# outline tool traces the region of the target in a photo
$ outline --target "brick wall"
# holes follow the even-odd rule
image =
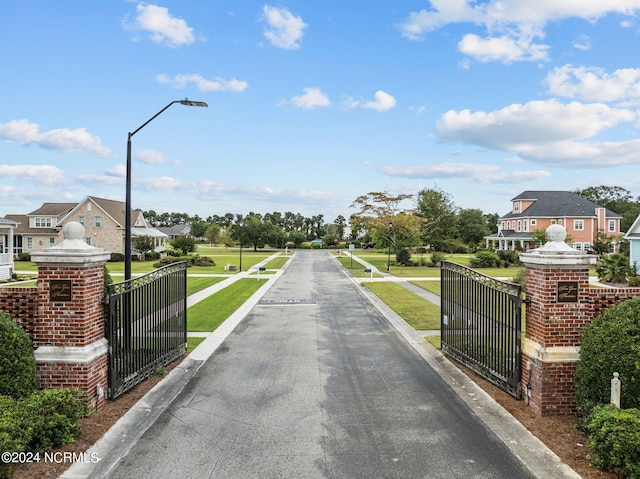
[[[35,337],[34,346],[84,346],[104,337],[104,310],[102,306],[102,300],[104,293],[104,270],[103,265],[82,268],[63,266],[44,266],[39,268],[38,275],[38,314],[37,333]],[[51,302],[49,296],[50,283],[53,280],[71,280],[72,300],[65,302]]]
[[[18,287],[4,286],[0,288],[0,310],[5,312],[24,329],[33,342],[33,336],[36,324],[38,291],[36,287]]]

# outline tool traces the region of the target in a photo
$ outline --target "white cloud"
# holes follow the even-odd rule
[[[368,109],[372,109],[381,112],[386,111],[396,106],[396,99],[391,95],[379,89],[374,95],[375,99],[374,101],[367,102],[362,105],[362,108]]]
[[[316,107],[326,107],[332,105],[329,99],[318,87],[308,87],[303,89],[304,94],[300,96],[295,96],[291,98],[290,103],[297,107],[307,109],[312,109]]]
[[[380,168],[381,172],[389,176],[410,178],[413,179],[436,179],[467,178],[479,183],[515,183],[535,181],[549,177],[550,173],[544,170],[530,171],[502,172],[498,165],[469,163],[455,163],[448,162],[444,163],[420,166],[403,167],[389,166]]]
[[[591,101],[606,102],[614,102],[640,98],[640,68],[629,68],[617,70],[610,74],[601,68],[589,67],[575,67],[571,65],[566,65],[556,68],[548,74],[545,81],[549,88],[549,93],[554,95]]]
[[[499,61],[505,63],[510,63],[518,61],[537,61],[546,59],[549,47],[546,45],[532,43],[532,38],[526,37],[521,37],[515,38],[505,35],[498,37],[489,37],[484,39],[474,34],[466,34],[458,45],[459,50],[466,55],[476,58],[479,62],[484,62]]]
[[[135,155],[135,159],[143,163],[155,165],[160,164],[178,164],[183,163],[179,160],[173,160],[168,157],[163,153],[159,152],[149,149],[138,149]]]
[[[565,105],[555,100],[548,100],[512,105],[493,112],[450,111],[444,114],[437,123],[437,130],[443,140],[455,143],[472,144],[495,150],[512,151],[524,160],[558,166],[578,166],[593,168],[635,163],[640,162],[640,140],[617,142],[597,142],[581,141],[592,137],[623,122],[632,122],[637,115],[629,110],[612,108],[601,103],[585,104],[574,102]]]
[[[19,143],[23,145],[34,144],[46,149],[57,150],[65,152],[84,152],[103,157],[112,156],[112,152],[107,148],[103,146],[99,137],[89,134],[84,128],[80,128],[72,130],[64,128],[51,130],[46,132],[40,132],[40,128],[38,124],[32,123],[25,119],[15,120],[5,124],[0,124],[0,138]]]
[[[241,81],[234,78],[228,80],[217,77],[211,80],[205,78],[198,74],[180,74],[176,75],[172,78],[164,74],[160,74],[156,76],[157,83],[169,83],[175,88],[181,89],[190,83],[195,84],[199,90],[204,92],[213,91],[222,91],[241,92],[248,88],[248,83],[245,81]]]
[[[587,35],[583,34],[582,33],[577,39],[572,42],[572,44],[575,48],[583,51],[587,51],[591,49],[591,37]]]
[[[17,178],[18,180],[27,179],[37,184],[50,185],[61,185],[67,182],[66,181],[61,170],[54,166],[46,165],[0,165],[0,177],[8,177]]]
[[[421,40],[429,32],[453,23],[465,23],[477,25],[486,28],[487,38],[483,40],[478,35],[466,35],[460,43],[459,48],[463,53],[476,57],[482,61],[534,61],[547,58],[548,46],[533,43],[534,37],[544,38],[544,27],[550,22],[558,21],[568,18],[578,18],[592,22],[609,14],[632,16],[640,9],[640,0],[591,0],[587,2],[577,2],[573,0],[516,0],[512,1],[492,0],[480,3],[475,0],[430,0],[431,8],[410,13],[403,23],[397,25],[403,36],[412,40]],[[588,44],[583,41],[577,45],[584,46]]]
[[[186,186],[185,182],[171,177],[156,177],[154,178],[140,178],[134,179],[135,186],[137,188],[149,191],[164,191],[162,190],[171,191],[178,190]]]
[[[171,16],[167,8],[151,4],[139,4],[136,6],[137,14],[135,18],[132,22],[128,22],[128,18],[125,18],[123,25],[126,29],[148,33],[152,41],[159,44],[172,47],[177,47],[182,45],[195,43],[195,39],[192,28],[188,26],[185,20]]]
[[[209,180],[195,182],[194,188],[196,197],[202,200],[229,198],[236,195],[262,198],[273,197],[274,191],[269,187],[263,186],[237,185],[225,184]]]
[[[554,142],[588,138],[608,128],[615,127],[618,123],[634,121],[636,114],[629,110],[612,108],[601,103],[585,104],[574,102],[565,105],[554,99],[545,101],[535,101],[524,104],[515,104],[493,112],[472,112],[468,110],[455,111],[451,110],[442,115],[437,124],[437,131],[444,141],[473,144],[493,149],[518,151],[525,146],[546,144]]]
[[[299,17],[293,15],[290,11],[285,8],[281,8],[265,5],[263,8],[264,20],[268,25],[264,30],[264,35],[274,46],[289,50],[294,49],[298,49],[305,29],[308,25]]]
[[[477,176],[481,174],[499,170],[499,166],[493,165],[486,165],[471,163],[452,163],[448,162],[444,163],[420,166],[405,167],[387,166],[379,169],[388,176],[397,176],[411,178],[422,178],[426,179],[435,178],[467,178]]]

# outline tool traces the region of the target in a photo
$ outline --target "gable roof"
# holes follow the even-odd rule
[[[503,219],[529,217],[549,217],[553,218],[564,217],[596,217],[596,209],[603,207],[583,197],[571,192],[565,191],[525,191],[514,198],[510,201],[534,201],[531,205],[519,213],[513,213],[513,210],[500,218]],[[621,215],[605,208],[605,214],[606,218],[621,218]]]

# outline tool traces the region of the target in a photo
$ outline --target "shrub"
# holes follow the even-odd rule
[[[434,252],[431,256],[430,262],[429,266],[434,266],[432,267],[438,266],[441,262],[445,260],[446,256],[445,254],[437,252]]]
[[[515,275],[510,281],[523,287],[525,286],[526,278],[526,272],[524,268],[520,268],[516,273]]]
[[[160,259],[161,255],[159,252],[153,251],[149,251],[145,253],[145,260],[155,260]]]
[[[188,259],[188,264],[195,266],[202,266],[211,267],[215,266],[215,264],[214,260],[209,257],[196,255]]]
[[[22,252],[18,254],[18,261],[30,261],[30,253],[26,252]]]
[[[619,409],[612,405],[594,407],[585,430],[589,437],[591,452],[588,457],[593,465],[603,470],[623,475],[621,477],[636,479],[640,478],[640,411],[634,408],[628,409]]]
[[[480,251],[475,254],[474,258],[470,258],[470,266],[474,268],[482,268],[499,267],[501,262],[499,257],[495,253],[488,251]]]
[[[28,395],[35,391],[37,376],[32,344],[30,339],[24,330],[5,313],[0,311],[0,343],[2,347],[0,351],[0,395],[9,396],[17,399]]]
[[[621,404],[625,407],[640,407],[640,372],[638,368],[640,332],[640,299],[630,299],[612,307],[598,316],[582,330],[580,356],[574,378],[578,411],[581,416],[587,416],[594,407],[600,404],[608,404],[610,400],[610,382],[614,372],[619,372],[622,383],[621,394]]]
[[[411,255],[410,251],[406,248],[403,248],[396,253],[396,262],[405,266],[406,266],[410,265],[411,261]]]
[[[633,276],[628,279],[628,286],[632,287],[636,287],[640,286],[640,276]]]
[[[164,258],[157,262],[153,264],[153,267],[157,269],[170,264],[186,261],[187,263],[187,267],[192,266],[189,262],[189,258],[187,257],[166,257],[168,258]]]
[[[109,262],[120,262],[124,261],[125,257],[124,254],[120,253],[113,253],[112,251]]]
[[[30,427],[31,431],[27,449],[34,452],[46,452],[62,445],[71,443],[80,432],[78,420],[90,412],[85,393],[72,389],[50,389],[36,392],[24,400],[24,413]]]
[[[0,396],[0,452],[20,452],[25,451],[29,438],[29,428],[25,427],[23,410],[18,405],[18,400],[7,396]],[[4,479],[9,477],[11,472],[11,465],[0,462],[0,478]]]
[[[516,251],[506,250],[498,250],[497,252],[497,256],[503,261],[512,264],[518,264],[519,262],[519,255]]]

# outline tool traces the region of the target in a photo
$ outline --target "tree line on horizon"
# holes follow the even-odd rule
[[[167,227],[183,224],[190,224],[192,237],[205,239],[211,243],[239,244],[257,249],[267,244],[274,247],[298,246],[307,241],[321,238],[326,246],[346,242],[356,241],[382,247],[393,247],[395,252],[418,245],[426,246],[435,251],[452,253],[465,252],[474,252],[488,234],[497,232],[500,215],[496,213],[486,213],[476,208],[464,209],[457,206],[450,194],[435,188],[425,188],[414,194],[393,195],[387,192],[371,192],[356,198],[350,206],[355,212],[347,219],[341,214],[331,222],[327,222],[323,214],[306,216],[289,211],[264,213],[249,212],[245,215],[236,213],[214,214],[205,219],[183,213],[158,213],[151,209],[143,213],[148,222],[155,227]],[[640,213],[640,197],[634,198],[628,190],[615,186],[596,186],[572,191],[622,216],[621,231],[627,231]],[[350,235],[345,234],[349,225]]]

